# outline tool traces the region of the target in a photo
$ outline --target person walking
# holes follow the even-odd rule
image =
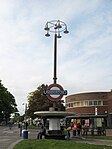
[[[70,138],[71,126],[68,126],[67,129],[67,140],[70,140]]]
[[[9,124],[9,128],[11,131],[12,127],[12,122],[9,121],[8,126]]]
[[[102,135],[106,135],[106,130],[104,122],[102,122]]]

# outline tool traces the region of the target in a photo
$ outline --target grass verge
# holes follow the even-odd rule
[[[34,125],[30,125],[29,124],[28,129],[37,129],[38,127]]]
[[[48,139],[42,140],[38,140],[34,139],[36,140],[24,140],[18,143],[13,149],[112,149],[112,147],[107,146],[103,145],[97,145],[82,143],[76,143],[75,141],[71,141],[57,140],[46,140]]]

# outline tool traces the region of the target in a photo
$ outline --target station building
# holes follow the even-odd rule
[[[102,122],[104,123],[107,128],[112,128],[112,90],[109,92],[95,92],[81,93],[70,95],[65,98],[66,111],[69,112],[74,112],[77,114],[68,118],[75,120],[77,124],[78,123],[87,123],[88,127],[92,122],[96,127],[102,127]]]

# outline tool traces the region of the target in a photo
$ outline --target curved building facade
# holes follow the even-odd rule
[[[110,92],[92,92],[76,94],[70,95],[66,97],[65,101],[66,107],[66,111],[69,112],[75,112],[76,114],[75,118],[85,119],[90,118],[88,119],[95,118],[93,119],[98,118],[99,118],[103,121],[105,122],[106,126],[112,128],[112,91]]]

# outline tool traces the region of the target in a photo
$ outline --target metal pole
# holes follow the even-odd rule
[[[54,84],[56,84],[57,78],[57,34],[55,32],[54,39],[54,74],[53,81],[54,79]]]
[[[54,33],[54,70],[53,83],[56,84],[57,84],[57,38],[61,38],[60,32],[61,33],[62,32],[66,34],[70,32],[67,30],[67,25],[62,21],[58,20],[55,20],[47,22],[44,29],[46,32],[45,36],[48,37],[50,36],[50,32]]]

